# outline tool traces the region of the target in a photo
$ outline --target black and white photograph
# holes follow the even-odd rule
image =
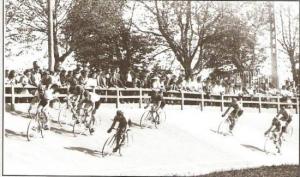
[[[1,4],[2,40],[2,82],[2,176],[185,176],[220,177],[299,177],[299,100],[300,96],[299,37],[299,1],[204,1],[182,0],[178,1],[160,0],[3,0]]]

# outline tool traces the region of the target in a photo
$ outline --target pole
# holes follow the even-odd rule
[[[54,71],[54,66],[55,62],[54,55],[54,40],[53,33],[54,35],[53,22],[53,0],[47,0],[48,4],[48,10],[49,8],[48,15],[48,68],[50,71]]]

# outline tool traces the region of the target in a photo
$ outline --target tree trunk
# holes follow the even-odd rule
[[[55,62],[54,55],[53,36],[53,18],[52,1],[50,0],[48,0],[48,10],[49,8],[48,17],[48,68],[50,71],[54,71],[54,66]]]
[[[298,78],[298,74],[296,68],[296,66],[294,56],[293,54],[289,54],[290,61],[291,63],[291,67],[293,78],[293,79],[295,82],[297,86],[299,82]]]
[[[193,73],[191,68],[191,64],[187,63],[184,65],[185,75],[185,80],[191,79],[192,77],[192,73]]]

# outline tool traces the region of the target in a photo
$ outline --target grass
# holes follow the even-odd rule
[[[224,171],[220,172],[216,172],[205,175],[201,175],[198,177],[296,177],[300,176],[299,169],[299,165],[281,165],[279,166],[265,166],[257,168],[253,168],[237,170]]]

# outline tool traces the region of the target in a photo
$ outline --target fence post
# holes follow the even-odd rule
[[[204,96],[202,91],[201,96],[201,111],[203,111],[204,105]]]
[[[140,86],[139,91],[139,108],[143,107],[142,106],[142,88]]]
[[[223,112],[224,106],[224,97],[222,93],[221,95],[221,112]]]
[[[117,86],[116,92],[117,90],[117,95],[116,108],[119,108],[119,98],[120,100],[119,95],[119,88]]]
[[[261,95],[259,95],[259,113],[261,113]]]
[[[181,91],[181,110],[183,110],[184,100],[184,93],[185,92]]]
[[[11,111],[15,111],[15,93],[14,86],[15,85],[11,84]]]
[[[298,114],[299,110],[298,111],[299,107],[299,97],[297,95],[296,100],[296,114]]]
[[[277,99],[277,114],[279,112],[280,108],[280,98],[278,94]]]
[[[105,101],[107,104],[108,98],[107,100],[108,92],[106,88],[105,93]]]

